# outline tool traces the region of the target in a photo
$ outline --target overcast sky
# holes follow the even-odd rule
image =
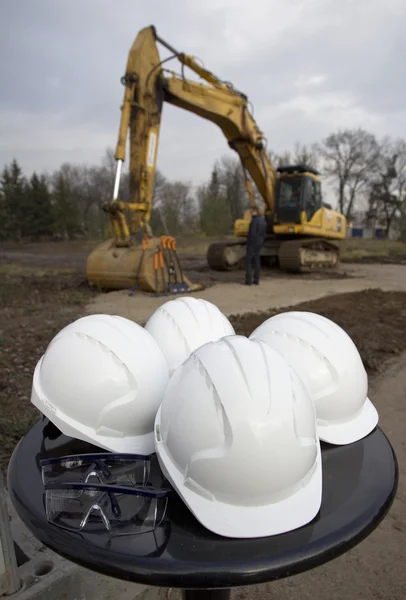
[[[406,4],[403,0],[52,0],[0,0],[0,167],[16,156],[28,175],[35,169],[51,171],[64,161],[98,163],[108,146],[115,147],[123,92],[120,78],[124,71],[130,46],[141,28],[154,23],[159,34],[177,49],[199,57],[208,68],[246,93],[254,106],[256,120],[268,139],[268,148],[280,152],[293,146],[295,142],[311,143],[340,128],[361,126],[379,135],[406,136],[406,37],[405,32]],[[178,108],[164,105],[157,166],[168,176],[198,183],[208,177],[214,160],[225,154],[233,155],[216,126]]]

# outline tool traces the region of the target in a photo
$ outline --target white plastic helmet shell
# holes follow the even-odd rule
[[[368,435],[378,423],[378,413],[367,396],[368,383],[367,375],[357,348],[346,332],[334,322],[320,315],[308,312],[291,311],[279,314],[267,320],[252,333],[250,338],[263,340],[282,353],[306,384],[311,394],[315,405],[319,439],[337,445],[342,445],[354,442]]]
[[[154,312],[146,323],[145,328],[155,339],[162,351],[166,359],[171,373],[189,357],[191,353],[204,344],[235,333],[231,324],[222,312],[213,304],[205,300],[192,297],[183,297],[166,302]]]
[[[87,441],[109,451],[148,454],[154,452],[154,420],[169,378],[166,362],[157,344],[144,328],[129,320],[121,317],[108,315],[89,315],[68,325],[55,336],[36,366],[33,379],[31,402],[66,435]]]
[[[199,522],[213,533],[234,538],[253,538],[282,533],[303,526],[315,517],[321,507],[322,479],[320,445],[317,437],[314,407],[305,386],[280,353],[261,341],[251,341],[242,336],[231,336],[198,348],[172,375],[155,421],[155,442],[158,459],[163,472]]]

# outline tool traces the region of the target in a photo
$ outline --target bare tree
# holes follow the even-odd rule
[[[105,172],[109,174],[113,186],[114,177],[116,172],[116,166],[115,154],[113,148],[109,147],[105,150],[105,154],[102,160],[102,164],[101,165]]]
[[[217,161],[212,170],[211,177],[208,184],[200,186],[197,193],[200,217],[200,226],[202,231],[208,235],[216,235],[228,233],[232,230],[232,219],[230,207],[225,194],[225,186],[220,184],[219,167]]]
[[[218,170],[219,183],[224,192],[224,196],[228,205],[233,221],[241,217],[244,211],[248,206],[249,202],[244,182],[244,178],[243,169],[241,163],[238,159],[227,157],[223,157],[217,166]]]
[[[292,165],[305,165],[317,168],[320,158],[319,148],[317,144],[312,144],[309,146],[296,142],[293,151],[285,151],[279,154],[273,151],[268,153],[272,164],[275,168]]]
[[[151,227],[153,232],[161,234],[163,233],[170,234],[165,218],[164,208],[165,202],[165,196],[164,191],[167,180],[163,174],[157,168],[155,173],[152,202]]]
[[[284,151],[283,153],[279,154],[273,151],[268,152],[272,164],[276,170],[279,167],[291,165],[293,164],[291,153],[288,151]]]
[[[268,156],[270,160],[271,163],[275,169],[277,168],[279,159],[278,155],[275,151],[271,150],[268,151]]]
[[[392,225],[396,218],[401,220],[405,212],[406,204],[406,142],[400,139],[393,141],[388,138],[383,140],[378,161],[378,172],[375,177],[371,182],[370,186],[368,203],[369,202],[368,218],[384,226],[386,236],[388,236]]]
[[[317,144],[313,144],[309,146],[297,142],[296,141],[292,158],[292,163],[298,165],[305,165],[310,166],[317,169],[320,158],[319,151]]]
[[[153,210],[151,221],[151,226],[155,234],[159,235],[165,233],[175,235],[185,231],[194,231],[198,217],[198,213],[195,199],[192,196],[189,184],[181,181],[169,182],[163,177],[161,173],[157,172],[158,174],[155,179]]]
[[[329,135],[318,148],[320,154],[323,159],[325,174],[334,182],[338,198],[339,210],[349,219],[355,208],[356,200],[365,189],[372,175],[376,171],[379,152],[379,146],[374,136],[362,129],[348,129]]]

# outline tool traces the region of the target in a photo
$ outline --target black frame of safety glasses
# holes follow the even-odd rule
[[[49,466],[58,465],[66,469],[68,476],[71,467],[73,474],[75,467],[84,467],[92,465],[107,479],[111,478],[111,472],[108,463],[116,463],[119,465],[126,462],[143,463],[148,464],[148,474],[151,467],[152,459],[154,454],[143,455],[127,453],[114,453],[104,452],[100,453],[89,453],[66,455],[65,456],[42,459],[39,462],[43,484],[48,483],[44,474],[44,469]],[[135,487],[154,487],[145,482],[141,484],[135,484]],[[109,485],[121,485],[111,483],[107,481],[103,481],[99,478],[100,484]],[[166,481],[162,473],[162,484]],[[68,466],[67,463],[74,463]]]
[[[154,488],[138,487],[122,486],[103,484],[75,483],[77,482],[67,483],[55,483],[51,482],[44,485],[44,490],[57,490],[55,489],[67,490],[71,489],[96,491],[108,493],[112,493],[141,496],[155,498],[167,497],[171,493],[171,488]]]
[[[52,464],[57,464],[62,462],[75,461],[80,461],[80,460],[88,462],[99,460],[103,461],[104,460],[149,460],[150,462],[154,454],[143,455],[137,454],[115,453],[104,452],[102,453],[91,453],[68,455],[57,457],[42,459],[39,462],[40,467]]]

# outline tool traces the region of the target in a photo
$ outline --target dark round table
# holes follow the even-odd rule
[[[398,474],[396,456],[385,434],[378,428],[361,441],[345,446],[322,445],[323,475],[323,496],[321,509],[317,517],[306,526],[285,534],[259,539],[230,539],[215,535],[201,526],[174,492],[168,506],[167,519],[153,532],[140,535],[111,537],[68,532],[48,523],[45,514],[39,460],[43,458],[96,450],[92,446],[62,435],[46,418],[34,425],[16,447],[9,465],[8,484],[11,500],[21,519],[41,542],[69,560],[103,574],[147,585],[183,588],[187,597],[227,597],[231,587],[262,583],[293,575],[323,564],[348,551],[372,532],[388,512],[396,493]]]

